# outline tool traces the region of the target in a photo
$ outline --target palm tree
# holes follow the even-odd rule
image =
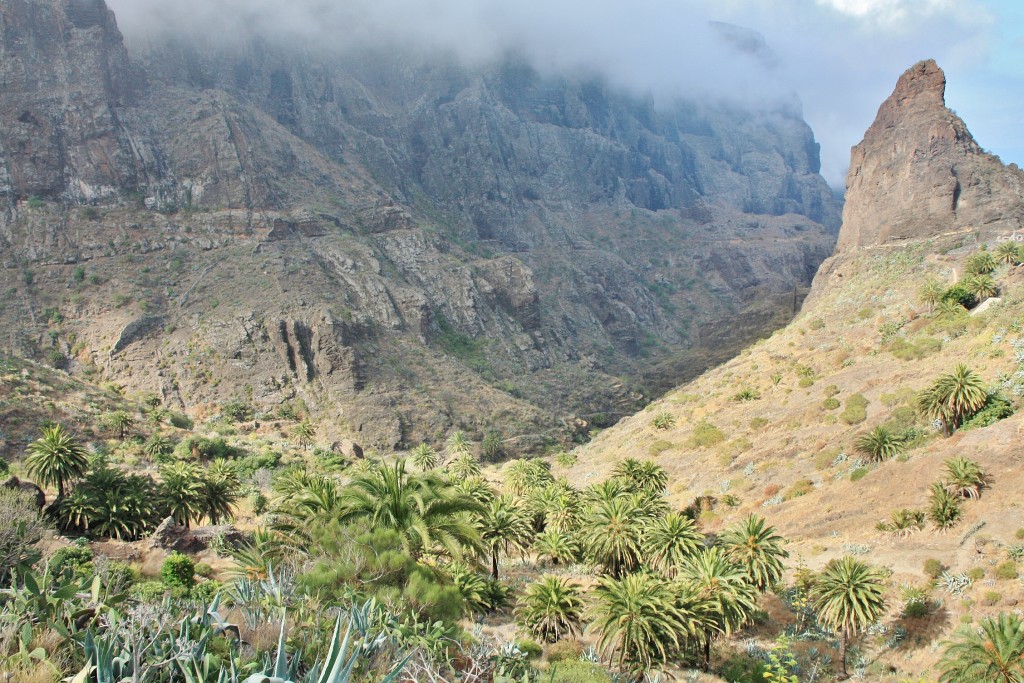
[[[498,580],[499,556],[500,551],[508,554],[512,547],[524,553],[534,533],[527,516],[510,496],[502,496],[492,501],[484,510],[477,522],[477,529],[491,556],[491,575],[494,580]]]
[[[578,496],[575,490],[566,487],[559,483],[551,483],[543,488],[533,490],[528,497],[528,505],[534,516],[534,525],[536,529],[552,529],[562,532],[568,532],[576,529],[579,523],[579,507]]]
[[[40,438],[30,444],[27,449],[28,454],[25,460],[26,471],[40,486],[56,485],[59,497],[63,497],[67,483],[84,475],[89,464],[85,448],[60,424],[44,428]]]
[[[957,364],[952,373],[943,375],[936,379],[930,387],[922,392],[918,398],[918,406],[929,418],[939,420],[942,424],[944,433],[947,437],[967,418],[982,408],[987,400],[987,393],[983,382],[979,376],[963,364]]]
[[[392,466],[383,465],[376,470],[356,477],[340,492],[341,511],[338,517],[341,522],[364,521],[373,529],[392,529],[400,534],[405,552],[418,561],[426,553],[445,555],[454,559],[461,559],[468,553],[475,555],[483,551],[483,543],[471,518],[483,512],[482,506],[474,499],[458,491],[442,477],[430,472],[412,475],[406,471],[406,461],[401,459]]]
[[[967,310],[963,304],[954,300],[944,299],[939,302],[936,311],[940,318],[954,319],[966,315]]]
[[[929,312],[933,311],[936,304],[940,301],[945,290],[943,286],[937,279],[930,277],[919,287],[917,295],[920,302],[928,306]]]
[[[135,423],[134,418],[127,412],[123,410],[119,410],[105,415],[105,421],[108,428],[118,434],[119,439],[123,441],[126,437]]]
[[[988,298],[995,296],[998,292],[998,288],[993,278],[989,275],[976,275],[967,279],[964,284],[968,291],[972,293],[979,301],[983,301]]]
[[[448,437],[446,444],[446,449],[450,457],[454,458],[462,455],[471,454],[472,443],[464,431],[457,430]]]
[[[938,531],[945,531],[956,525],[961,513],[960,498],[949,491],[943,483],[935,482],[930,486],[930,492],[928,516]]]
[[[307,450],[309,446],[313,444],[316,436],[316,427],[308,420],[304,420],[295,427],[294,432],[295,436],[303,450]]]
[[[841,679],[847,678],[846,657],[849,636],[858,634],[880,618],[885,609],[883,578],[878,570],[849,555],[829,562],[822,574],[816,587],[814,603],[820,621],[834,631],[841,634]]]
[[[192,521],[198,521],[203,515],[203,502],[202,481],[198,468],[190,463],[178,461],[161,468],[160,473],[162,481],[160,487],[160,498],[177,524],[189,527]]]
[[[230,519],[233,514],[232,508],[236,502],[239,496],[240,479],[234,465],[222,458],[217,458],[209,465],[201,482],[201,511],[209,520],[211,524],[216,525],[225,519]]]
[[[855,448],[869,457],[872,461],[879,462],[889,459],[897,455],[903,450],[905,442],[903,437],[894,433],[883,425],[879,425],[870,431],[858,437],[855,441]]]
[[[993,253],[997,260],[1008,265],[1016,265],[1021,263],[1022,257],[1021,251],[1019,243],[1012,241],[1006,241],[997,246]]]
[[[598,647],[609,661],[614,661],[622,671],[630,670],[635,675],[649,671],[667,662],[685,646],[687,638],[692,637],[698,629],[698,619],[680,604],[677,587],[665,580],[649,573],[643,572],[625,576],[621,579],[602,578],[593,591],[595,602],[592,609],[594,620],[592,626],[599,635]]]
[[[500,434],[493,433],[486,435],[481,445],[482,456],[490,461],[496,461],[503,453],[503,442]]]
[[[550,466],[547,462],[537,459],[517,459],[509,462],[505,468],[505,487],[512,493],[519,496],[524,495],[533,490],[544,487],[554,481],[554,477],[550,472]]]
[[[705,539],[692,519],[676,511],[673,511],[655,521],[645,529],[643,540],[643,554],[652,567],[669,577],[673,577],[686,560],[705,545]]]
[[[167,457],[173,452],[175,443],[167,436],[158,432],[152,435],[144,444],[143,449],[147,456],[155,460],[159,460]]]
[[[663,493],[668,481],[668,476],[664,468],[651,461],[643,461],[633,458],[627,458],[616,466],[613,472],[613,477],[622,479],[638,490],[659,494]]]
[[[979,498],[981,489],[987,485],[988,479],[987,475],[978,463],[962,456],[946,459],[944,466],[946,473],[945,487],[948,492],[961,498]]]
[[[940,683],[973,683],[982,681],[996,683],[1024,683],[1024,622],[1017,614],[1001,613],[995,618],[990,617],[982,619],[979,630],[968,629],[961,632],[956,641],[946,643],[946,647],[940,663]]]
[[[460,481],[480,476],[481,472],[481,468],[479,463],[475,457],[470,453],[466,452],[457,456],[447,465],[446,469],[448,477],[453,481]]]
[[[422,471],[426,471],[436,468],[439,463],[438,453],[428,444],[422,443],[410,451],[410,459],[415,466]]]
[[[128,475],[115,468],[101,467],[91,471],[75,488],[69,497],[57,503],[57,516],[64,527],[88,532],[92,535],[127,540],[134,540],[153,528],[161,512],[155,504],[158,497],[152,494],[156,486],[152,479],[139,475]]]
[[[482,505],[488,505],[496,498],[496,491],[482,476],[474,476],[467,479],[463,479],[456,482],[454,486],[458,491],[472,498]]]
[[[632,499],[628,497],[621,497],[608,501],[602,501],[596,504],[584,520],[582,527],[582,542],[587,555],[615,578],[620,578],[624,572],[631,571],[638,566],[641,553],[642,522],[637,513],[637,508]]]
[[[732,562],[721,547],[711,547],[688,557],[681,570],[682,579],[710,612],[711,619],[705,622],[702,638],[704,649],[704,670],[710,669],[711,641],[718,635],[728,636],[746,623],[757,608],[757,592],[741,565]]]
[[[596,484],[591,485],[584,489],[581,496],[583,505],[591,508],[603,503],[606,503],[619,498],[631,492],[628,483],[622,479],[613,477]]]
[[[965,273],[970,276],[979,275],[986,275],[996,270],[997,262],[994,256],[986,250],[980,250],[968,257],[965,267]]]
[[[547,575],[528,586],[516,609],[516,617],[532,634],[549,643],[557,642],[561,638],[568,635],[576,635],[580,632],[583,604],[578,586],[565,579],[554,576]]]
[[[539,560],[543,563],[549,562],[554,565],[570,564],[576,561],[580,553],[579,545],[571,535],[550,526],[536,536],[532,549],[537,555]]]
[[[718,538],[728,558],[743,567],[750,581],[760,593],[764,593],[781,579],[783,571],[782,559],[787,558],[790,554],[781,547],[786,542],[772,526],[767,526],[764,518],[751,514],[746,519],[726,531]]]

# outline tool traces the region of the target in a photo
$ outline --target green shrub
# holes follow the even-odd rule
[[[251,420],[254,414],[252,407],[245,401],[238,399],[233,399],[221,406],[221,412],[224,417],[234,422],[243,422]]]
[[[941,350],[942,344],[939,340],[929,337],[916,342],[912,342],[905,339],[896,339],[887,345],[886,349],[898,359],[909,361],[912,360],[919,360],[931,354]]]
[[[814,487],[813,482],[809,479],[801,479],[790,486],[783,497],[787,500],[803,496],[813,491]]]
[[[92,562],[94,556],[92,551],[87,543],[76,543],[59,549],[50,558],[50,568],[54,575],[59,575],[66,572],[70,575],[78,574],[83,575],[91,573],[93,568]]]
[[[939,578],[945,569],[942,563],[938,559],[930,558],[925,560],[923,567],[923,573],[929,578],[933,580]]]
[[[179,429],[191,430],[194,426],[192,419],[184,413],[172,411],[169,416],[169,421],[172,426]]]
[[[769,424],[769,420],[761,417],[751,419],[749,425],[751,430],[759,430],[765,427]]]
[[[980,567],[973,567],[967,572],[967,576],[973,581],[979,581],[985,578],[985,572],[984,568]]]
[[[1018,569],[1016,563],[1012,561],[1007,561],[997,566],[995,573],[995,578],[1003,580],[1012,580],[1018,578]]]
[[[828,410],[834,410],[839,408],[840,404],[839,400],[833,397],[829,397],[824,400],[822,404],[823,409]]]
[[[547,657],[547,661],[550,663],[577,661],[581,659],[584,653],[584,648],[581,642],[577,640],[565,639],[548,646]]]
[[[529,659],[538,659],[543,653],[543,647],[538,643],[530,639],[524,639],[515,642],[520,651]]]
[[[811,330],[819,330],[825,327],[825,323],[821,318],[810,321],[808,325]]]
[[[203,578],[209,578],[213,575],[213,570],[212,566],[204,562],[200,562],[196,563],[194,568],[195,574]]]
[[[190,591],[195,584],[196,567],[193,560],[186,555],[174,552],[166,558],[161,568],[161,577],[165,586],[172,588],[180,587]]]
[[[220,581],[212,580],[208,580],[197,584],[191,589],[189,598],[203,604],[208,604],[212,602],[217,593],[222,590],[223,585]]]
[[[9,471],[9,466],[6,460],[0,457],[0,476],[6,476]]]
[[[827,398],[834,397],[840,393],[838,386],[833,384],[826,386],[823,390],[823,395]]]
[[[212,460],[220,458],[229,459],[239,458],[246,455],[244,450],[231,446],[221,437],[210,438],[193,435],[183,439],[175,448],[174,455],[177,460]]]
[[[866,408],[869,402],[863,395],[857,393],[847,398],[844,410],[839,416],[840,420],[849,425],[861,424],[866,418]]]
[[[902,615],[905,618],[919,619],[927,616],[930,611],[929,605],[927,601],[919,600],[911,600],[906,603],[903,610]]]
[[[814,456],[813,463],[816,469],[820,471],[829,468],[840,453],[840,450],[837,446],[836,448],[826,449],[818,453]]]
[[[695,426],[695,428],[688,441],[688,446],[696,448],[704,448],[716,445],[726,440],[726,435],[718,428],[704,419]]]
[[[264,469],[270,470],[276,468],[280,463],[282,456],[279,452],[269,450],[265,450],[257,454],[252,454],[237,460],[236,468],[240,475],[250,476],[259,470]]]
[[[1002,600],[1002,596],[999,592],[995,591],[987,591],[983,598],[983,602],[988,606],[995,606]]]
[[[869,468],[865,467],[859,467],[850,472],[850,480],[854,482],[858,481],[866,476],[870,472]]]
[[[798,382],[798,386],[801,388],[807,388],[813,385],[815,381],[813,377],[802,377]]]
[[[168,592],[168,588],[163,582],[157,581],[145,581],[147,582],[136,583],[128,593],[135,599],[144,603],[155,603],[161,601]]]
[[[1024,528],[1018,528],[1015,532],[1015,538],[1019,540],[1024,539]]]
[[[675,445],[672,442],[664,440],[658,440],[649,446],[648,452],[652,456],[657,456],[670,449]]]
[[[969,419],[964,422],[960,428],[962,431],[989,426],[1000,420],[1010,417],[1014,412],[1012,403],[1006,398],[1000,394],[996,393],[988,397],[985,406],[977,413]]]
[[[761,396],[760,392],[755,389],[745,388],[732,397],[732,401],[745,402],[756,400],[760,400]]]
[[[967,309],[971,309],[977,304],[977,300],[974,294],[968,289],[964,283],[958,283],[953,285],[944,292],[940,300],[956,303]]]
[[[544,683],[612,683],[613,680],[603,667],[596,663],[585,661],[564,661],[552,665],[548,672],[543,677]]]

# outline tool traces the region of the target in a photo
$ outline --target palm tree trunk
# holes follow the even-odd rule
[[[712,635],[711,631],[707,630],[705,633],[704,643],[703,664],[703,670],[706,672],[710,670],[711,647]]]
[[[491,571],[492,579],[498,580],[498,553],[496,548],[492,552],[492,556]]]
[[[844,628],[842,632],[841,649],[841,658],[840,681],[849,678],[846,662],[847,654],[848,634],[847,629]]]

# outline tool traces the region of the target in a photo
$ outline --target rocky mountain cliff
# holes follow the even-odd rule
[[[1021,229],[1024,218],[1024,173],[1015,165],[1004,166],[997,157],[987,153],[978,145],[961,119],[945,105],[945,74],[932,59],[915,64],[901,76],[891,96],[881,105],[876,118],[861,143],[853,148],[841,231],[838,246],[839,251],[967,230],[980,231],[988,235]]]
[[[516,57],[473,69],[442,55],[412,55],[395,49],[349,53],[306,50],[256,38],[225,49],[173,37],[125,43],[103,0],[13,0],[0,5],[0,272],[7,295],[0,311],[8,349],[98,375],[194,409],[238,397],[265,410],[300,399],[343,432],[386,447],[440,436],[457,424],[473,430],[549,435],[570,412],[609,419],[636,408],[648,391],[670,386],[788,319],[834,240],[839,210],[818,169],[818,144],[792,104],[757,113],[696,101],[662,107],[617,91],[600,80],[547,77]]]

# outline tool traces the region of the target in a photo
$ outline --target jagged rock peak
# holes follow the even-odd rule
[[[1024,217],[1024,173],[1014,165],[1004,166],[998,158],[985,152],[975,141],[964,122],[945,105],[945,74],[933,59],[916,63],[901,76],[891,96],[883,103],[862,141],[852,149],[845,207],[837,252],[972,229],[990,235],[1018,229]]]

